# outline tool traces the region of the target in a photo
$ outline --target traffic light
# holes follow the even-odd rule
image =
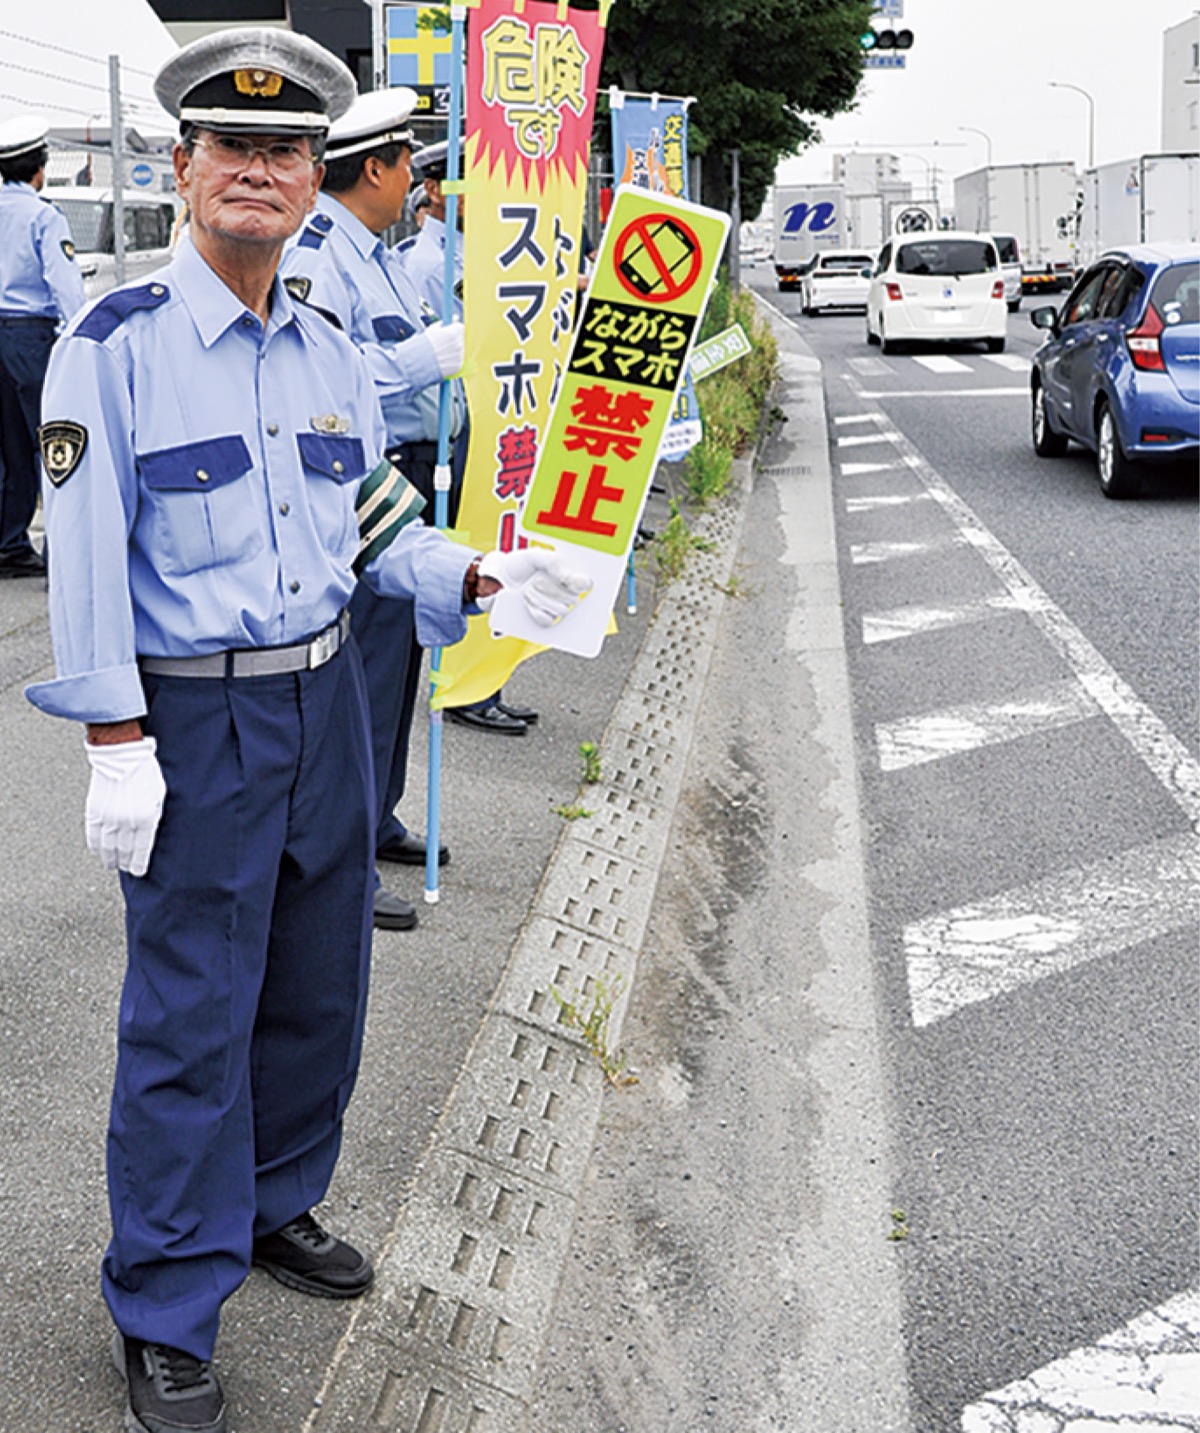
[[[911,48],[914,42],[913,30],[908,29],[894,30],[890,29],[878,30],[870,29],[860,35],[860,46],[865,51],[905,51]]]

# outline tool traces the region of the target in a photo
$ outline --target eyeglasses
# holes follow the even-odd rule
[[[306,146],[299,142],[279,140],[268,143],[259,143],[234,135],[218,134],[196,140],[196,144],[208,149],[220,167],[231,172],[240,173],[249,167],[257,157],[261,156],[268,170],[278,175],[294,177],[318,162]]]

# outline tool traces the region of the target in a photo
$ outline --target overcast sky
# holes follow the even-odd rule
[[[979,134],[961,132],[957,126],[970,126],[991,136],[994,164],[1053,159],[1073,160],[1082,169],[1087,155],[1089,105],[1083,94],[1049,87],[1051,79],[1079,86],[1094,97],[1096,163],[1120,160],[1161,149],[1162,32],[1196,14],[1195,0],[904,0],[904,26],[915,33],[905,72],[866,72],[856,111],[821,123],[824,145],[780,164],[778,182],[816,182],[830,179],[832,149],[855,146],[906,153],[902,173],[924,191],[928,165],[936,165],[944,180],[987,163],[987,142]]]

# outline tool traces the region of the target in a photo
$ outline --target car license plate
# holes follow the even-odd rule
[[[960,311],[956,309],[934,310],[931,315],[935,324],[946,326],[956,325],[962,322],[962,316]]]

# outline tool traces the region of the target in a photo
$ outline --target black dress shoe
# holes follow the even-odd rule
[[[478,729],[516,736],[525,735],[528,729],[526,721],[509,716],[496,702],[482,709],[464,708],[447,708],[444,713],[445,717],[453,722]]]
[[[226,1409],[222,1389],[209,1363],[167,1346],[125,1337],[117,1330],[112,1347],[113,1361],[127,1385],[128,1405],[124,1427],[132,1433],[227,1433]]]
[[[338,1299],[353,1298],[365,1293],[373,1281],[374,1271],[368,1259],[356,1249],[326,1232],[310,1213],[305,1213],[274,1233],[254,1240],[251,1262],[289,1287],[314,1296]]]
[[[494,705],[504,714],[516,720],[523,721],[528,725],[535,725],[539,719],[539,713],[534,709],[514,704],[501,700],[497,700]]]
[[[417,926],[418,920],[415,908],[405,900],[379,886],[374,892],[373,905],[373,925],[375,929],[398,930],[411,930]]]
[[[406,832],[403,837],[393,837],[376,849],[376,857],[381,860],[408,865],[424,865],[426,861],[427,845],[425,838]],[[439,844],[438,851],[438,865],[442,866],[448,863],[450,855],[447,845]]]
[[[11,556],[0,557],[0,578],[46,577],[47,567],[42,555],[32,552]]]

